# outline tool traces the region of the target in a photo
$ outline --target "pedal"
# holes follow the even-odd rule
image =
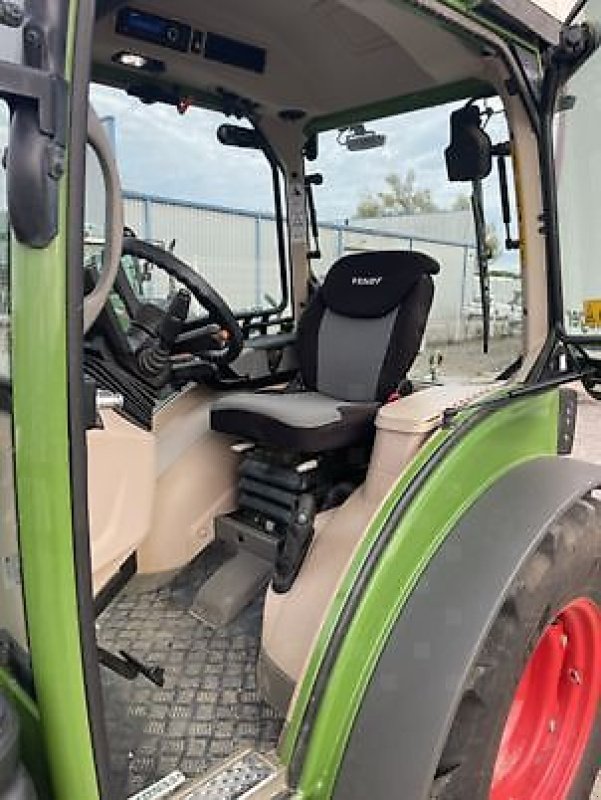
[[[119,655],[114,654],[102,647],[98,647],[98,657],[99,663],[127,680],[134,680],[141,675],[158,687],[164,687],[164,669],[160,666],[144,664],[130,654],[123,650],[119,650]]]

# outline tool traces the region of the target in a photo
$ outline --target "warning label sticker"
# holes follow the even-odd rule
[[[9,590],[21,585],[21,581],[20,560],[18,554],[8,555],[2,556],[0,564],[1,568],[0,573],[2,576],[4,584]]]
[[[601,328],[601,299],[584,300],[584,311],[585,325],[589,328]]]

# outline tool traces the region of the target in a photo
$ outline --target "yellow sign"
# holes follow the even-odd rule
[[[584,313],[586,326],[590,328],[601,328],[601,299],[584,300]]]

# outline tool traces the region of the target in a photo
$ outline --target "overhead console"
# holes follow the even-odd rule
[[[265,71],[267,53],[265,49],[236,39],[212,32],[195,29],[189,24],[163,17],[130,7],[124,7],[117,13],[115,33],[137,40],[205,59],[214,62],[261,74]]]

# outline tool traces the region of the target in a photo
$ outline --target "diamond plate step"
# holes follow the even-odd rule
[[[186,786],[173,796],[173,800],[251,800],[258,800],[275,797],[286,788],[284,769],[278,762],[276,754],[261,754],[252,750],[244,750],[215,768],[201,778]]]

